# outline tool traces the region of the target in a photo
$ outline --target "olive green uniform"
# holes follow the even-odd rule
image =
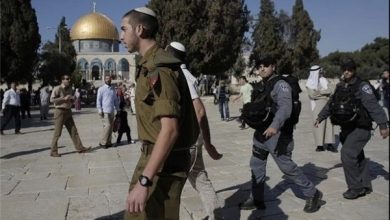
[[[180,66],[181,62],[160,48],[156,45],[148,50],[138,64],[138,72],[136,78],[137,85],[135,99],[136,113],[137,123],[139,138],[143,143],[141,149],[142,153],[134,172],[130,185],[130,191],[134,187],[143,171],[149,159],[161,128],[160,117],[174,117],[178,119],[179,123],[179,133],[178,138],[175,143],[165,162],[153,180],[153,184],[150,188],[145,211],[139,214],[130,214],[125,211],[125,219],[179,219],[179,212],[181,192],[185,183],[190,166],[190,155],[189,148],[195,142],[199,132],[197,121],[190,94],[184,74],[180,70]]]
[[[79,136],[78,132],[73,119],[71,109],[72,104],[72,100],[62,100],[54,103],[55,108],[54,117],[54,132],[51,147],[51,152],[58,152],[58,148],[57,143],[60,136],[61,136],[63,125],[67,128],[75,147],[78,151],[83,149],[82,143]],[[62,98],[68,95],[73,95],[72,87],[64,87],[60,85],[54,88],[51,95],[51,99],[56,98]]]

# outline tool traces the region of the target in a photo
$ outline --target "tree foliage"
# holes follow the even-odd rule
[[[252,40],[254,44],[252,52],[250,56],[250,63],[253,64],[260,59],[263,55],[269,55],[273,57],[279,61],[285,49],[284,44],[282,40],[281,29],[280,23],[276,16],[274,5],[273,1],[269,0],[261,0],[259,17],[255,24],[254,31],[252,35]]]
[[[9,81],[23,82],[21,83],[28,82],[31,84],[33,77],[32,72],[38,60],[38,55],[37,51],[41,41],[39,33],[35,10],[32,8],[30,0],[14,0],[12,1],[1,1],[1,75],[2,81],[11,82]]]
[[[293,13],[291,17],[282,9],[279,13],[275,13],[273,0],[261,0],[259,16],[252,35],[252,39],[254,46],[250,58],[251,64],[265,54],[273,56],[277,61],[277,71],[281,73],[294,73],[298,75],[298,77],[304,77],[301,72],[305,72],[312,63],[318,61],[319,57],[317,47],[317,43],[320,39],[320,32],[316,31],[308,13],[304,8],[302,0],[297,0],[293,8]]]
[[[307,74],[309,67],[315,62],[319,62],[319,53],[317,47],[317,43],[320,39],[320,31],[316,31],[314,28],[314,25],[308,13],[304,8],[303,1],[301,0],[296,0],[293,10],[291,21],[291,36],[290,41],[291,47],[293,51],[292,55],[292,64],[294,68],[294,72],[300,76]]]
[[[59,80],[60,76],[66,73],[67,74],[77,73],[77,70],[75,73],[76,62],[75,60],[76,56],[76,52],[71,42],[69,31],[66,24],[65,17],[63,17],[57,29],[57,33],[55,37],[55,42],[46,42],[42,48],[41,59],[41,64],[38,77],[43,80],[43,84],[56,84],[56,81]],[[61,39],[61,51],[59,51],[59,43]]]
[[[178,41],[182,43],[186,46],[187,54],[187,61],[192,72],[197,75],[201,73],[205,74],[222,75],[232,67],[241,51],[241,47],[244,40],[244,34],[248,29],[248,19],[249,13],[243,0],[171,0],[165,1],[151,0],[149,5],[156,13],[158,17],[160,28],[157,39],[161,46],[165,46],[172,41]]]
[[[353,52],[342,52],[336,51],[321,59],[321,64],[324,68],[328,77],[338,77],[341,75],[340,66],[342,60],[346,58],[350,58],[354,59],[358,67],[357,69],[357,73],[361,78],[366,79],[376,79],[382,74],[384,70],[389,68],[389,38],[378,37],[374,39],[374,42],[364,45],[361,49]]]

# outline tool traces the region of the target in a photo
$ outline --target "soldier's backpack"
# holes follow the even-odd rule
[[[331,114],[330,119],[332,124],[341,126],[352,127],[358,126],[361,127],[371,127],[372,120],[367,111],[363,107],[360,99],[356,98],[356,94],[358,91],[363,81],[359,78],[357,78],[357,82],[354,84],[346,87],[341,84],[337,85],[335,92],[332,96],[329,106],[330,114]],[[375,93],[375,89],[368,81],[364,81],[370,86],[372,91],[378,100],[380,99],[380,95]]]
[[[251,98],[251,102],[247,103],[243,106],[241,118],[243,119],[248,126],[257,130],[263,130],[267,129],[272,122],[276,108],[276,107],[271,98],[270,94],[274,86],[279,80],[283,80],[287,82],[290,86],[292,91],[292,111],[289,119],[286,120],[283,127],[292,126],[298,123],[301,110],[301,103],[299,100],[299,94],[301,90],[299,86],[298,81],[295,77],[289,76],[282,76],[278,75],[266,83],[262,82],[255,83],[251,83],[253,88]]]

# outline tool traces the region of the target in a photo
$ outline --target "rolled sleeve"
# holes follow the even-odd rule
[[[153,88],[154,92],[155,101],[154,106],[154,120],[161,117],[165,116],[174,117],[180,117],[180,105],[179,105],[181,97],[180,92],[178,86],[177,78],[175,77],[173,72],[168,70],[169,69],[161,68],[158,73],[159,77],[158,84]]]
[[[180,107],[178,103],[174,101],[170,100],[156,100],[155,104],[156,108],[154,110],[154,115],[153,120],[166,116],[169,117],[177,117],[177,119],[180,115]]]

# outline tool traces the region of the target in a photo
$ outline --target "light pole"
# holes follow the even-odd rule
[[[67,28],[67,25],[63,26],[63,27],[61,26],[60,25],[57,32],[59,41],[58,43],[59,47],[58,46],[59,50],[59,53],[63,52],[62,51],[62,28]],[[54,27],[49,27],[51,26],[47,27],[46,28],[50,30],[51,29],[57,29]]]

